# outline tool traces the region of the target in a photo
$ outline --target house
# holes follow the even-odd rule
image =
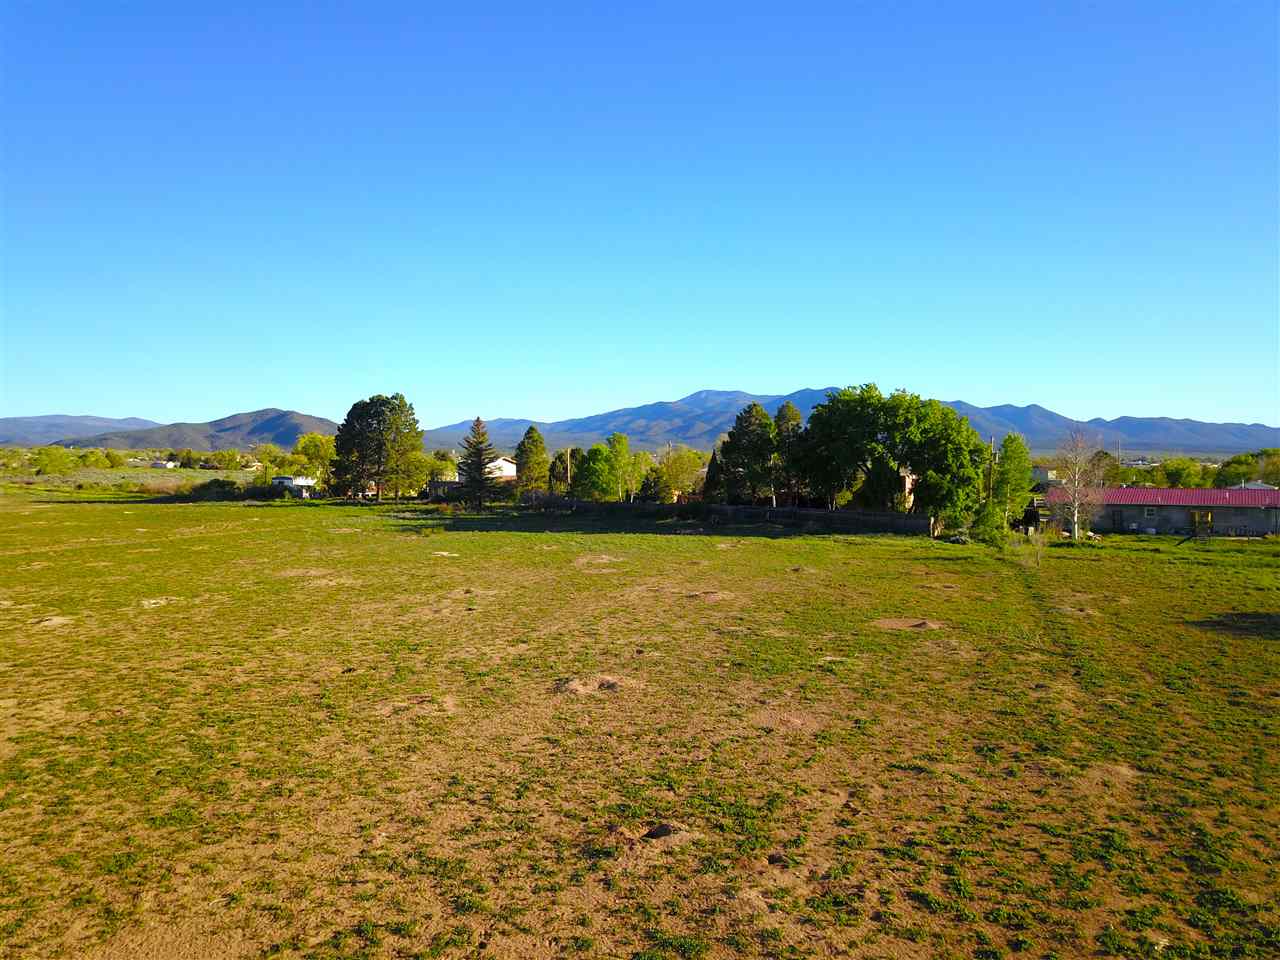
[[[161,469],[176,469],[179,465],[178,461],[164,460],[157,460],[150,463],[150,468]]]
[[[1032,475],[1033,483],[1040,486],[1042,488],[1052,483],[1057,482],[1057,470],[1043,466],[1033,466],[1032,471]]]
[[[273,487],[283,487],[290,493],[303,499],[312,498],[315,494],[316,482],[314,478],[303,476],[293,476],[284,475],[272,477],[270,484]]]
[[[517,464],[511,457],[502,456],[490,463],[486,471],[490,477],[503,481],[514,481],[517,477]]]
[[[1101,489],[1093,512],[1092,529],[1099,532],[1123,532],[1189,535],[1200,532],[1214,535],[1257,536],[1280,533],[1280,490],[1247,489],[1183,489],[1136,487],[1109,487]],[[1051,487],[1046,496],[1051,506],[1065,502],[1066,494],[1061,487]]]

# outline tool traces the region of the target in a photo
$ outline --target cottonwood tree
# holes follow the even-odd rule
[[[1067,525],[1073,539],[1079,540],[1088,529],[1095,513],[1103,502],[1103,469],[1096,455],[1099,448],[1082,428],[1071,431],[1059,447],[1054,463],[1060,493],[1054,509]]]
[[[1030,452],[1022,436],[1016,433],[1006,434],[1001,444],[999,458],[994,468],[992,488],[992,500],[1001,513],[1007,528],[1012,518],[1021,518],[1032,496],[1033,475]]]
[[[403,394],[397,393],[388,398],[389,402],[385,430],[386,456],[384,483],[392,492],[394,498],[398,500],[404,491],[415,495],[420,492],[426,481],[426,458],[422,441],[422,431],[419,426],[413,406],[406,399]]]
[[[730,500],[743,499],[752,504],[762,497],[772,496],[776,450],[776,442],[774,421],[760,404],[754,402],[740,411],[719,452]]]
[[[571,485],[571,492],[575,498],[587,500],[604,501],[612,498],[615,488],[615,474],[612,453],[605,444],[597,443],[587,450],[580,465],[575,467]]]
[[[687,494],[697,490],[700,482],[701,475],[707,463],[706,455],[700,452],[684,446],[669,446],[659,457],[656,469],[663,475],[663,485],[670,490],[673,497],[677,494]]]
[[[530,425],[516,448],[514,457],[517,468],[517,490],[520,495],[529,495],[547,491],[548,485],[550,464],[544,440],[536,426]]]
[[[313,477],[321,488],[328,488],[331,482],[336,449],[334,437],[312,432],[300,435],[294,444],[293,455],[302,458],[306,475]]]
[[[485,423],[478,416],[473,422],[469,433],[463,442],[463,452],[458,464],[458,474],[465,497],[477,510],[483,509],[485,503],[497,498],[500,490],[499,481],[491,474],[491,466],[499,458],[490,441]]]

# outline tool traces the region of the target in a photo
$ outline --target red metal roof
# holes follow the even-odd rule
[[[1177,506],[1196,507],[1246,507],[1280,509],[1280,490],[1202,488],[1198,489],[1132,487],[1107,487],[1102,490],[1103,504],[1110,505]],[[1065,498],[1065,494],[1061,487],[1049,487],[1045,497],[1051,502],[1062,502]]]

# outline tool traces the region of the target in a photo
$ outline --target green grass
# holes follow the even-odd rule
[[[597,956],[624,957],[1029,956],[1266,957],[1280,949],[1276,847],[1280,780],[1280,545],[1223,541],[1203,546],[1140,538],[1046,549],[1042,558],[900,537],[789,536],[769,527],[705,531],[695,521],[649,523],[511,513],[480,517],[408,506],[183,504],[12,490],[0,496],[0,949],[3,957],[186,956],[304,957]],[[929,631],[879,629],[873,620],[924,617],[944,625]]]

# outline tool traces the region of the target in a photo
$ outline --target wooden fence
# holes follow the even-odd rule
[[[916,536],[931,536],[931,519],[925,515],[890,512],[749,506],[698,503],[682,504],[662,504],[639,502],[595,502],[548,496],[540,500],[538,505],[548,509],[568,509],[577,512],[622,515],[637,517],[700,519],[711,525],[726,524],[765,523],[816,531],[854,533],[887,533]]]

